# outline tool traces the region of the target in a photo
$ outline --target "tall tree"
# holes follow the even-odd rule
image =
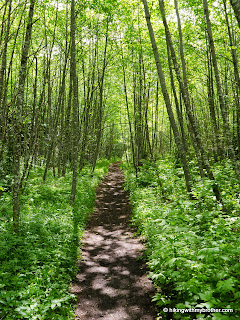
[[[22,50],[20,67],[18,83],[18,88],[16,101],[15,112],[15,118],[14,131],[15,135],[14,150],[14,171],[13,194],[13,224],[15,232],[18,232],[19,228],[19,216],[20,212],[19,203],[19,188],[20,180],[19,182],[20,172],[20,165],[22,144],[21,143],[22,116],[24,105],[24,99],[25,85],[27,73],[27,69],[28,55],[29,51],[32,32],[33,16],[34,10],[35,0],[30,0],[30,4],[25,36],[24,42]]]
[[[224,133],[227,144],[229,151],[229,153],[234,165],[236,175],[239,181],[240,179],[240,171],[238,163],[236,157],[232,141],[230,130],[226,104],[224,99],[224,95],[220,78],[219,70],[215,47],[212,31],[208,5],[207,0],[203,0],[203,7],[206,20],[207,30],[209,40],[209,44],[211,51],[212,58],[212,62],[214,70],[216,83],[219,102],[222,116],[223,122]]]
[[[183,167],[186,184],[187,189],[189,193],[190,197],[192,197],[192,181],[191,176],[189,170],[188,163],[186,158],[184,148],[180,136],[176,123],[171,104],[170,99],[168,92],[162,67],[159,54],[158,49],[156,42],[155,37],[150,18],[149,8],[148,7],[147,0],[142,0],[144,7],[146,20],[148,28],[155,60],[156,65],[159,79],[161,86],[162,92],[165,102],[168,114],[169,119],[173,132],[175,140]]]
[[[109,33],[108,31],[109,27],[109,19],[107,16],[106,28],[105,41],[103,57],[103,62],[102,69],[99,73],[98,79],[99,93],[98,111],[97,118],[97,135],[96,148],[94,153],[92,169],[92,173],[95,169],[96,163],[99,152],[100,145],[102,134],[102,124],[103,116],[104,96],[103,98],[104,90],[104,81],[107,64],[107,52]]]
[[[72,178],[71,203],[73,204],[75,199],[76,194],[77,178],[78,156],[79,128],[78,129],[79,121],[78,117],[79,111],[79,107],[78,86],[78,82],[76,66],[76,47],[75,38],[76,30],[75,7],[75,0],[71,0],[71,26],[70,33],[71,41],[71,56],[70,77],[70,81],[72,81],[73,95],[72,119],[72,171],[73,169]]]
[[[175,71],[179,84],[181,92],[184,102],[188,118],[193,139],[193,142],[198,162],[202,167],[206,169],[208,177],[213,181],[212,188],[217,200],[222,201],[221,195],[218,184],[216,182],[205,150],[203,145],[202,140],[200,133],[198,124],[196,120],[192,109],[188,87],[187,79],[183,80],[181,75],[179,66],[177,60],[176,55],[172,41],[171,36],[166,18],[164,4],[164,0],[159,0],[159,3],[163,21],[165,30],[166,40],[170,50]],[[183,50],[181,50],[182,56],[183,54]],[[184,57],[181,58],[184,60]]]

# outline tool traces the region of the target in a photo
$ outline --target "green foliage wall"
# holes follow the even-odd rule
[[[69,173],[64,177],[56,179],[50,175],[45,185],[41,182],[42,174],[42,168],[34,168],[21,201],[21,232],[17,235],[12,232],[11,215],[11,197],[8,193],[0,197],[0,210],[2,214],[0,220],[0,316],[6,320],[21,319],[53,319],[60,320],[73,319],[73,306],[74,296],[69,293],[70,282],[77,270],[77,259],[81,255],[78,246],[87,218],[93,209],[95,197],[95,188],[107,172],[109,161],[99,161],[92,177],[90,167],[85,167],[78,181],[78,190],[74,207],[70,206],[69,202],[71,189],[71,177]]]
[[[158,165],[167,200],[162,200],[162,195],[156,183],[156,178],[153,167],[149,164],[142,167],[137,179],[130,168],[125,171],[126,187],[131,192],[131,202],[133,206],[133,215],[132,219],[146,243],[146,256],[150,272],[150,276],[156,287],[156,294],[153,300],[158,304],[159,316],[165,317],[163,308],[172,308],[187,309],[191,308],[220,309],[233,309],[235,312],[223,313],[218,312],[202,314],[198,313],[184,314],[185,319],[238,319],[240,307],[239,302],[240,269],[239,256],[239,249],[240,245],[238,236],[240,224],[239,214],[240,210],[239,203],[239,188],[234,177],[228,176],[229,164],[219,165],[214,168],[218,178],[225,186],[224,197],[229,206],[228,212],[223,212],[220,206],[216,204],[209,185],[210,181],[198,182],[193,190],[199,197],[197,201],[189,201],[184,190],[183,171],[175,166],[171,159],[158,161]],[[183,314],[176,312],[168,315],[176,319],[181,319]],[[227,186],[234,185],[234,189]]]

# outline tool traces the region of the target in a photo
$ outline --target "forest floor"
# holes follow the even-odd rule
[[[120,168],[120,163],[115,163],[110,165],[108,174],[99,186],[96,195],[96,208],[90,219],[83,237],[82,256],[79,265],[79,269],[76,279],[72,285],[71,292],[77,295],[77,302],[75,314],[77,319],[86,320],[152,320],[156,318],[156,313],[151,298],[154,293],[154,288],[151,282],[147,277],[147,273],[146,266],[142,258],[143,251],[144,247],[140,239],[135,236],[133,228],[129,226],[130,222],[131,209],[127,193],[123,188],[124,179],[123,174]]]

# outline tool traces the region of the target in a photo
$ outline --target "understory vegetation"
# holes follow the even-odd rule
[[[239,237],[240,223],[239,215],[240,209],[240,188],[237,180],[234,176],[229,160],[214,164],[213,169],[217,182],[221,185],[224,207],[218,203],[211,189],[212,181],[205,178],[196,180],[193,189],[195,200],[190,200],[185,190],[183,171],[174,159],[169,158],[157,161],[157,165],[164,189],[164,194],[157,183],[156,168],[147,161],[140,167],[137,177],[131,167],[126,167],[125,173],[126,179],[126,188],[130,191],[133,208],[133,221],[146,242],[146,254],[150,271],[150,276],[156,287],[156,293],[153,299],[157,303],[160,319],[181,319],[212,319],[217,320],[238,319],[240,307],[240,263],[239,259],[240,247],[240,241]],[[233,313],[222,313],[218,312],[201,314],[200,313],[184,314],[177,312],[168,315],[163,312],[163,307],[185,309],[193,308],[216,309],[234,309]],[[191,161],[191,168],[194,173],[195,163]]]
[[[43,168],[35,167],[31,174],[21,198],[21,231],[17,234],[12,231],[13,226],[10,222],[12,217],[11,207],[12,197],[9,192],[4,192],[0,199],[0,210],[2,214],[0,221],[0,318],[5,320],[22,319],[50,319],[63,320],[72,319],[73,313],[72,301],[74,296],[69,293],[70,282],[76,271],[76,262],[79,255],[78,245],[88,215],[93,209],[95,197],[95,188],[107,172],[109,160],[98,161],[94,174],[91,174],[91,166],[85,166],[78,180],[78,189],[74,206],[69,205],[71,189],[71,173],[66,173],[66,177],[54,178],[50,171],[46,183],[42,183]]]

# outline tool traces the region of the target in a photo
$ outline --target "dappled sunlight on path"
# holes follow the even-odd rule
[[[70,291],[77,295],[76,319],[87,320],[87,319],[122,320],[126,319],[131,320],[153,320],[156,316],[150,295],[153,295],[154,289],[152,284],[146,275],[146,271],[145,266],[142,260],[137,258],[141,257],[143,246],[138,238],[134,237],[133,231],[129,226],[130,207],[127,194],[122,187],[124,181],[122,172],[119,168],[119,163],[110,165],[108,174],[97,190],[96,209],[91,218],[83,239],[83,254],[82,259],[79,264],[79,272],[73,285]]]

